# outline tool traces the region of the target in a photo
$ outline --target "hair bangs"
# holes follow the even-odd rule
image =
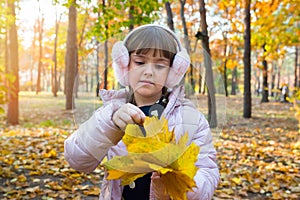
[[[172,61],[174,57],[174,56],[177,52],[178,46],[176,41],[172,35],[161,28],[159,27],[145,27],[145,28],[138,30],[135,31],[127,40],[125,45],[130,53],[134,52],[138,54],[145,54],[150,55],[156,57],[164,57],[169,59]]]

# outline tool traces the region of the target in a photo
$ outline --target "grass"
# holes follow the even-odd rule
[[[75,105],[75,109],[71,110],[65,110],[65,95],[60,92],[57,97],[53,97],[52,93],[46,92],[42,92],[37,95],[33,92],[20,92],[19,97],[19,113],[20,125],[26,127],[34,127],[38,126],[47,127],[63,127],[67,126],[72,127],[72,126],[76,127],[89,118],[92,114],[102,103],[93,93],[78,93],[79,97],[74,99]],[[216,102],[218,122],[219,125],[217,131],[233,120],[238,119],[243,120],[242,116],[243,114],[242,96],[232,96],[226,97],[222,95],[216,95]],[[276,102],[271,97],[269,103],[260,103],[260,97],[254,96],[252,98],[252,118],[268,118],[273,117],[294,120],[294,114],[289,111],[290,104],[283,104]],[[207,105],[207,97],[203,95],[192,96],[191,99],[198,108],[206,117],[208,112]],[[282,109],[278,113],[278,104],[282,105]],[[1,122],[5,121],[5,116],[2,116]],[[266,109],[261,109],[262,105]]]
[[[101,103],[97,98],[89,94],[85,93],[80,93],[78,98],[74,98],[75,105],[75,109],[71,110],[65,110],[65,96],[60,92],[56,98],[51,93],[47,93],[43,92],[37,95],[33,92],[20,92],[20,125],[26,127],[35,126],[50,127],[71,126],[75,126],[88,118],[87,114],[88,115],[92,115],[93,111],[97,109]]]

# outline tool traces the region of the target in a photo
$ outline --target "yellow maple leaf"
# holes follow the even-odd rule
[[[130,124],[126,127],[125,134],[122,139],[128,150],[128,155],[124,156],[117,156],[102,164],[106,169],[108,173],[107,179],[110,180],[121,179],[121,184],[126,185],[130,184],[138,178],[155,171],[159,172],[166,188],[166,193],[168,193],[172,199],[186,199],[186,192],[191,191],[196,185],[193,179],[198,169],[195,165],[200,148],[195,143],[187,144],[188,140],[188,134],[186,133],[182,135],[182,137],[177,140],[175,139],[174,130],[169,131],[168,126],[168,122],[164,117],[160,120],[156,117],[146,117],[144,124],[142,128],[137,125]],[[144,129],[145,137],[141,129]]]

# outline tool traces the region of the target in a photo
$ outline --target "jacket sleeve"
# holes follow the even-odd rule
[[[101,107],[93,114],[91,118],[82,124],[81,124],[79,128],[65,140],[64,147],[64,154],[65,158],[68,162],[71,167],[79,171],[86,172],[90,172],[94,170],[105,156],[110,148],[118,143],[121,139],[124,133],[119,129],[115,125],[112,120],[112,114],[121,106],[114,103],[110,103]]]
[[[217,187],[219,182],[219,177],[220,177],[216,159],[216,151],[213,145],[212,136],[208,123],[201,113],[198,123],[198,127],[193,137],[192,142],[194,142],[200,146],[200,153],[197,160],[196,165],[199,169],[196,174],[194,179],[198,188],[194,188],[194,192],[190,192],[187,194],[189,200],[211,200]]]

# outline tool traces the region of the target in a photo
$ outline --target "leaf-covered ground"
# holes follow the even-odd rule
[[[215,146],[218,152],[218,162],[220,169],[221,181],[213,199],[299,199],[300,193],[300,139],[294,113],[290,111],[291,104],[275,102],[273,101],[261,104],[259,98],[254,98],[252,112],[253,117],[249,119],[242,118],[242,97],[228,97],[226,101],[226,124],[215,132]],[[65,139],[75,128],[74,124],[79,121],[76,114],[64,111],[64,97],[53,98],[50,94],[41,94],[37,96],[27,93],[21,93],[20,106],[21,125],[13,127],[6,126],[3,119],[0,124],[0,199],[98,199],[99,190],[102,174],[101,168],[94,172],[87,174],[77,172],[69,167],[63,156],[63,143]],[[85,108],[95,109],[95,103],[87,100],[91,97],[81,98],[82,103],[77,103],[77,112],[82,112],[79,116],[92,114],[90,110],[85,110]]]
[[[294,113],[290,111],[291,104],[275,102],[263,103],[259,103],[259,99],[255,99],[253,103],[253,117],[250,119],[244,119],[241,117],[227,118],[228,122],[217,139],[215,144],[218,154],[218,159],[221,175],[221,182],[215,194],[216,199],[300,199],[300,135],[298,131],[297,122],[294,117]],[[238,99],[230,98],[229,106],[229,111],[242,109],[242,102]]]

